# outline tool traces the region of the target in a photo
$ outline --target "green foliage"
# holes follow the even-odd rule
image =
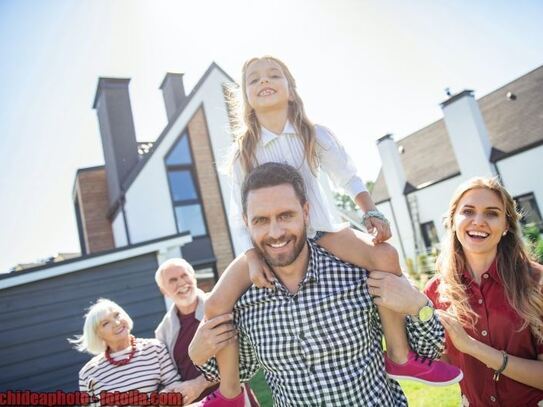
[[[351,211],[357,211],[358,208],[351,198],[346,194],[337,192],[334,193],[335,202],[336,206],[344,210]]]
[[[538,227],[538,226],[533,223],[529,224],[528,224],[523,227],[523,234],[526,238],[531,244],[537,244],[537,242],[541,239],[540,235],[540,231]]]
[[[532,223],[524,226],[522,231],[525,238],[527,242],[528,247],[534,258],[538,263],[543,264],[543,239],[541,236],[540,231],[538,226]]]
[[[454,385],[442,387],[432,387],[419,383],[408,381],[400,381],[400,384],[408,399],[410,407],[433,407],[437,406],[444,407],[454,406],[455,407],[460,405],[460,393],[458,385]],[[261,371],[251,380],[251,387],[255,393],[262,407],[272,407],[272,399],[271,394],[265,382]]]
[[[538,263],[543,264],[543,239],[540,239],[536,244],[533,251],[535,259]]]

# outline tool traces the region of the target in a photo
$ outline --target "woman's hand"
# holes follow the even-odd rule
[[[442,323],[446,330],[448,335],[456,349],[463,353],[470,354],[470,356],[475,345],[477,341],[467,334],[465,330],[456,317],[442,310],[436,310],[437,313]]]
[[[258,253],[253,249],[247,251],[246,254],[249,270],[250,279],[254,285],[260,288],[273,288],[274,274],[269,267]]]

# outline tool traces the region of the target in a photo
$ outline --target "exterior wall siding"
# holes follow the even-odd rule
[[[157,260],[155,252],[80,271],[9,288],[3,289],[0,296],[0,391],[12,389],[31,389],[35,391],[78,390],[78,370],[90,359],[92,355],[76,352],[66,340],[82,332],[86,308],[100,297],[108,298],[120,304],[134,320],[134,334],[138,337],[154,337],[154,330],[165,313],[164,300],[154,281],[154,273],[157,267]]]

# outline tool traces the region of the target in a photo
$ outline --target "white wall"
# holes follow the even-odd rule
[[[514,197],[528,193],[534,193],[535,198],[539,207],[540,212],[543,214],[543,180],[541,176],[543,165],[543,145],[508,158],[498,162],[497,166],[501,175],[504,185],[510,194]]]
[[[119,211],[116,216],[112,223],[112,228],[115,246],[117,248],[125,246],[128,244],[123,214],[122,211]]]
[[[394,218],[390,201],[386,201],[375,206],[377,209],[384,214],[385,217],[389,220],[391,229],[392,237],[387,242],[394,246],[398,252],[400,260],[401,267],[405,270],[405,260],[404,256],[410,257],[410,254],[406,253],[404,255],[404,249],[401,245],[399,236],[400,236],[398,228]]]
[[[435,225],[441,243],[445,230],[442,223],[443,216],[447,209],[448,205],[453,193],[459,185],[464,179],[461,175],[430,186],[414,193],[417,197],[419,212],[419,220],[420,224],[433,221]]]
[[[208,126],[213,139],[219,140],[216,144],[222,139],[229,143],[227,132],[228,122],[226,110],[221,84],[228,80],[218,69],[214,69],[169,130],[128,190],[126,196],[125,211],[132,244],[173,234],[177,232],[164,161],[165,156],[171,147],[186,128],[189,121],[203,102]]]

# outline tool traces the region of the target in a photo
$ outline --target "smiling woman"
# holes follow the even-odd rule
[[[453,196],[445,219],[448,241],[444,246],[438,262],[439,275],[429,282],[425,291],[436,307],[447,332],[446,341],[446,355],[451,363],[461,368],[465,377],[460,383],[464,405],[492,405],[539,406],[543,399],[543,324],[542,267],[531,261],[524,247],[519,225],[520,216],[510,195],[496,179],[484,178],[475,178],[460,186]]]
[[[105,299],[100,299],[87,311],[82,335],[69,341],[75,344],[77,350],[95,355],[79,372],[79,386],[81,391],[88,393],[95,405],[100,405],[100,396],[103,391],[111,392],[115,391],[124,392],[136,390],[142,393],[164,390],[174,390],[181,381],[176,368],[170,357],[164,344],[155,339],[146,339],[136,338],[130,333],[133,327],[133,321],[125,311],[115,302]],[[180,394],[180,404],[182,399]]]

